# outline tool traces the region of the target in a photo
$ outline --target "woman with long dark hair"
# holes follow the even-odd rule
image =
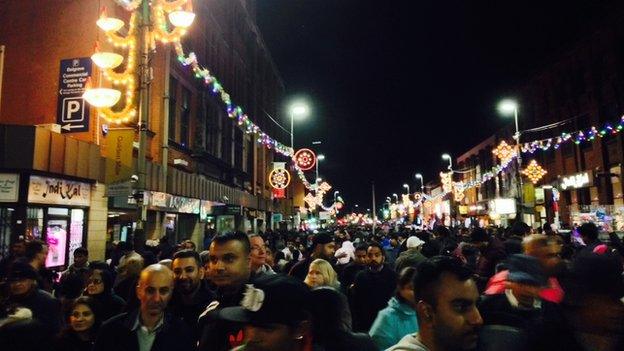
[[[67,325],[66,329],[61,332],[55,343],[55,350],[62,351],[88,351],[92,350],[99,327],[101,323],[100,314],[101,309],[97,302],[92,298],[83,296],[75,300],[71,306]]]
[[[113,278],[111,273],[105,269],[92,269],[86,283],[84,294],[96,300],[102,309],[101,321],[104,321],[123,312],[127,302],[113,292]]]

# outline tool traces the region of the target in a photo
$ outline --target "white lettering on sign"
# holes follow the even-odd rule
[[[19,186],[19,174],[10,174],[0,173],[0,202],[18,202]]]
[[[565,190],[569,188],[580,188],[588,186],[590,183],[589,174],[586,172],[562,178],[561,185],[560,185],[562,190]]]

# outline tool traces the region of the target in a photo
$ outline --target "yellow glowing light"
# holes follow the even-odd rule
[[[543,176],[547,174],[547,171],[542,168],[536,161],[537,160],[532,160],[526,169],[522,170],[522,174],[526,175],[533,184],[536,184]]]
[[[97,26],[105,32],[115,32],[119,30],[123,27],[125,23],[121,20],[116,18],[110,17],[101,17],[96,21]]]
[[[91,105],[98,108],[111,107],[115,105],[119,100],[121,96],[121,92],[117,90],[113,89],[105,88],[94,88],[88,89],[83,93],[83,98]]]
[[[508,163],[508,161],[512,158],[516,156],[516,152],[515,148],[509,145],[503,140],[493,151],[492,149],[492,153],[500,159],[501,163]]]
[[[186,11],[174,11],[168,14],[169,21],[175,26],[182,28],[187,28],[191,26],[195,18],[195,13]]]
[[[107,52],[95,52],[91,57],[92,61],[101,69],[113,69],[119,66],[123,61],[123,56],[115,53]]]

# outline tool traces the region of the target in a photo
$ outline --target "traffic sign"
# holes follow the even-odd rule
[[[61,125],[61,132],[66,133],[85,132],[89,130],[89,107],[82,97],[85,89],[88,78],[90,78],[92,73],[92,65],[91,58],[77,58],[60,60],[59,86],[57,108],[57,124]]]

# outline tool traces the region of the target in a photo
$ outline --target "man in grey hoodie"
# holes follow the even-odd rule
[[[471,272],[457,259],[446,256],[435,256],[424,261],[418,266],[414,281],[414,292],[417,303],[416,310],[420,332],[405,336],[399,343],[386,350],[389,351],[448,351],[471,350],[475,348],[477,344],[479,327],[484,323],[476,306],[479,296],[475,281],[471,277]]]

